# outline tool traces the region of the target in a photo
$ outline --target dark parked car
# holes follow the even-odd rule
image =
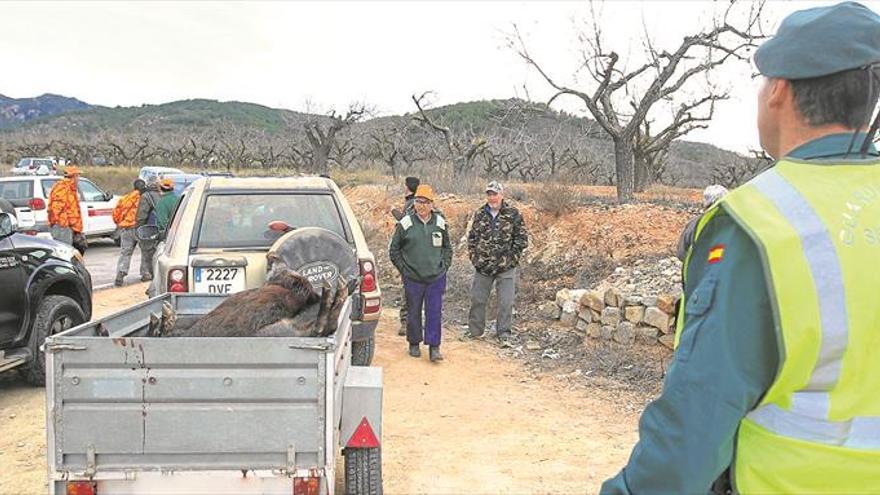
[[[59,242],[17,233],[17,218],[9,213],[0,213],[0,371],[18,368],[29,383],[39,385],[45,384],[45,357],[41,347],[46,337],[90,320],[92,309],[92,288],[91,279],[78,252],[70,246]]]

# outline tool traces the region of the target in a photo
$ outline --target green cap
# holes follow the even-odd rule
[[[867,66],[880,61],[880,16],[870,9],[856,2],[844,2],[832,6],[807,9],[792,13],[783,20],[775,36],[763,44],[755,53],[755,63],[762,76],[791,80],[814,78]]]

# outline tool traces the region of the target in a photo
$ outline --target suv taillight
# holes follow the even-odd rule
[[[319,495],[320,491],[320,478],[316,477],[295,477],[294,480],[293,495]]]
[[[360,288],[360,292],[362,293],[372,292],[376,290],[377,286],[376,280],[375,265],[373,261],[369,260],[360,260],[360,269],[362,280]]]
[[[167,286],[168,292],[177,293],[183,293],[188,291],[187,286],[187,273],[186,268],[177,267],[169,270],[167,278]]]
[[[29,202],[29,207],[33,210],[42,210],[46,208],[46,204],[44,200],[41,198],[32,198]]]

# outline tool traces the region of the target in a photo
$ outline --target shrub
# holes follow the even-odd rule
[[[561,184],[553,183],[541,187],[535,188],[532,194],[532,201],[536,208],[549,214],[555,217],[559,217],[564,214],[571,212],[572,209],[578,206],[580,197],[575,188]]]

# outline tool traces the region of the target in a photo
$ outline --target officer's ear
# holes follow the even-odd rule
[[[781,110],[787,107],[796,108],[792,86],[789,80],[775,78],[767,79],[767,106],[775,110]]]

